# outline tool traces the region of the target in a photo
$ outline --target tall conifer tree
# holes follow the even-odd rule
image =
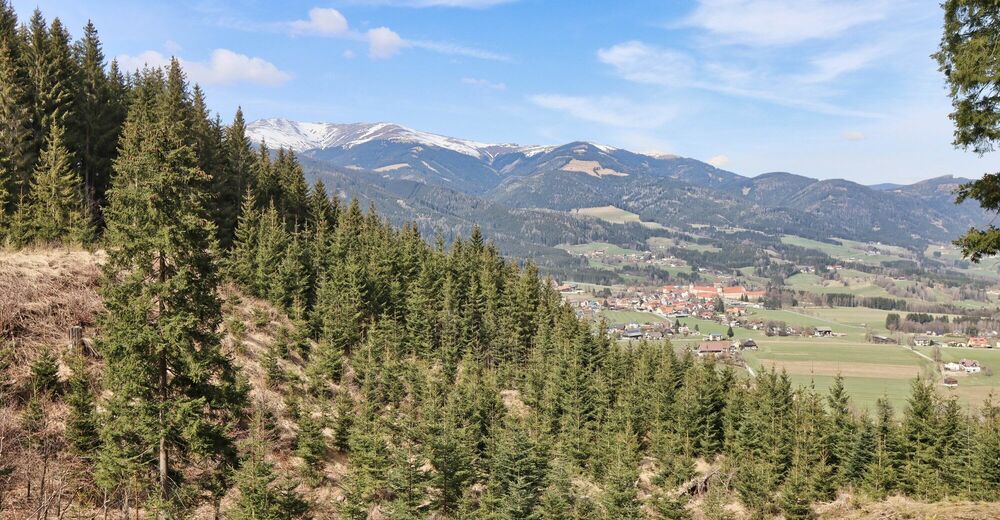
[[[98,473],[105,486],[132,480],[157,496],[151,503],[164,513],[180,506],[175,500],[184,482],[184,468],[195,462],[222,473],[235,465],[235,451],[228,427],[244,403],[244,389],[237,382],[233,365],[221,351],[218,330],[222,315],[217,290],[215,229],[206,212],[208,177],[200,170],[188,137],[183,113],[190,109],[186,83],[178,63],[173,61],[165,82],[160,71],[146,72],[122,134],[121,154],[115,161],[116,176],[106,214],[108,254],[103,292],[107,310],[100,322],[106,336],[100,347],[105,360],[105,385],[113,391],[103,404],[102,431],[103,450]]]

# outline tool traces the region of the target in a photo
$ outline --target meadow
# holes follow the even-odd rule
[[[639,215],[613,206],[604,206],[602,207],[580,208],[572,211],[572,213],[596,218],[607,222],[620,224],[629,223],[638,223],[650,229],[667,229],[659,223],[642,221]]]
[[[838,307],[797,307],[777,310],[751,309],[749,315],[761,319],[783,321],[792,326],[801,327],[829,326],[837,333],[846,334],[838,337],[766,336],[760,331],[734,328],[734,339],[754,338],[760,349],[743,351],[744,360],[754,373],[772,369],[786,372],[795,386],[812,386],[825,393],[837,375],[841,375],[855,407],[860,410],[872,410],[877,399],[885,397],[897,411],[902,410],[910,393],[912,381],[919,376],[930,377],[939,383],[943,380],[937,365],[928,359],[932,354],[932,347],[911,348],[904,345],[883,345],[866,342],[865,333],[888,334],[884,326],[886,311],[874,309]],[[942,396],[955,396],[964,406],[977,407],[993,392],[1000,398],[1000,377],[993,376],[992,370],[976,375],[954,374],[959,380],[959,388],[950,389],[937,385]],[[680,350],[697,347],[708,333],[725,334],[727,327],[714,321],[682,317],[679,321],[693,329],[696,323],[701,334],[671,339],[672,344]],[[957,361],[963,358],[974,358],[987,367],[1000,367],[1000,350],[941,348],[942,361]],[[611,322],[655,323],[664,319],[650,313],[625,311],[604,311],[603,315]],[[901,337],[901,343],[907,343],[909,337]]]

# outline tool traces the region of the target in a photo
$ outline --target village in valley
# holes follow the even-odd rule
[[[712,357],[721,365],[729,365],[752,377],[761,370],[785,371],[793,382],[821,386],[840,376],[865,407],[884,395],[902,405],[911,378],[921,375],[934,377],[945,390],[972,404],[999,386],[990,367],[1000,362],[1000,332],[962,325],[962,317],[938,316],[853,307],[799,305],[791,308],[776,307],[774,298],[765,288],[719,277],[719,283],[601,286],[571,282],[558,283],[557,289],[582,317],[603,325],[610,336],[621,342],[669,342],[680,355],[689,350],[696,357]]]

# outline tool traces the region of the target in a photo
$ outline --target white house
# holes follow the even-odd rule
[[[963,367],[959,364],[955,362],[948,362],[943,365],[944,370],[949,371],[958,371],[962,370]]]
[[[967,359],[963,359],[959,362],[962,368],[966,373],[977,373],[981,372],[981,367],[977,360]]]

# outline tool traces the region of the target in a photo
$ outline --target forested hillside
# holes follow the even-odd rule
[[[410,197],[408,192],[384,194],[372,189],[372,184],[407,182],[426,186],[448,200],[464,200],[455,215],[474,218],[487,227],[502,227],[505,216],[498,212],[484,214],[475,211],[475,205],[524,210],[545,209],[566,219],[566,213],[579,208],[614,206],[639,214],[646,221],[689,232],[701,226],[739,226],[771,235],[793,234],[821,241],[833,237],[898,244],[921,251],[930,242],[942,242],[988,218],[975,203],[955,204],[953,190],[968,180],[945,176],[906,186],[867,186],[840,179],[821,180],[785,173],[767,173],[748,178],[691,158],[647,155],[589,142],[573,142],[558,146],[492,145],[421,132],[386,123],[362,124],[304,123],[279,119],[265,119],[247,125],[253,143],[277,143],[291,145],[309,164],[310,173],[326,180],[340,192],[372,197],[381,207],[395,206],[391,219],[399,212],[416,221],[436,216],[421,204],[421,197]],[[532,251],[524,243],[533,244],[541,257],[547,244],[532,235],[521,241],[501,233],[495,237],[506,253]],[[588,221],[580,219],[557,235],[568,243],[586,242]]]
[[[0,282],[0,512],[2,518],[205,518],[482,519],[808,517],[883,510],[879,500],[946,502],[932,506],[976,517],[995,513],[1000,494],[1000,405],[990,402],[972,411],[938,395],[929,381],[916,380],[907,408],[893,411],[884,401],[873,416],[856,413],[840,384],[827,395],[793,387],[786,375],[769,371],[752,376],[674,350],[668,342],[619,344],[606,337],[603,326],[578,319],[532,263],[506,259],[477,227],[449,244],[422,236],[415,225],[393,227],[375,211],[329,195],[321,183],[309,186],[294,153],[251,148],[240,112],[228,126],[209,111],[201,89],[189,86],[179,62],[131,73],[105,65],[93,26],[76,45],[56,18],[47,24],[40,12],[20,27],[8,3],[0,2],[0,134],[5,194]],[[83,341],[67,342],[64,331],[81,325]]]

